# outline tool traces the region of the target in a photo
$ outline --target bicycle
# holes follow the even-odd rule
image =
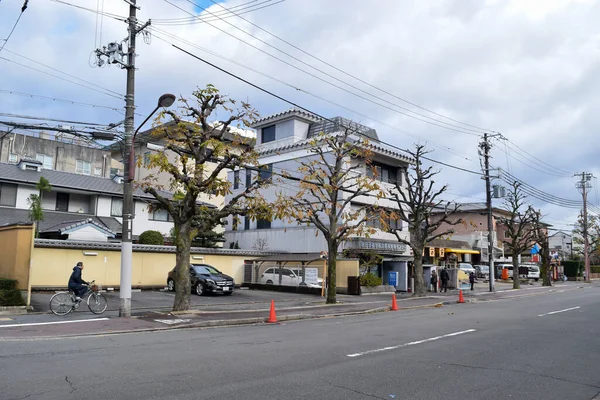
[[[79,306],[85,296],[87,296],[87,305],[90,311],[95,314],[101,314],[107,309],[107,300],[99,291],[99,287],[95,283],[95,281],[90,281],[87,292],[82,296],[80,301],[77,301],[76,297],[72,289],[67,292],[59,292],[52,296],[49,303],[51,311],[56,315],[63,316],[79,308]]]

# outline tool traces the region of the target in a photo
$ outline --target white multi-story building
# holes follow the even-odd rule
[[[572,235],[565,232],[559,231],[549,236],[548,239],[550,252],[551,252],[559,256],[559,258],[563,260],[572,258],[574,252],[573,239]],[[574,246],[577,247],[577,245]]]
[[[297,180],[281,178],[282,171],[300,178],[297,172],[301,162],[316,157],[310,150],[312,138],[322,132],[333,135],[351,122],[339,117],[327,121],[303,111],[293,109],[260,119],[251,126],[257,130],[256,150],[259,155],[259,163],[265,167],[261,173],[261,177],[266,180],[272,173],[284,180],[273,179],[274,184],[261,190],[267,201],[274,201],[279,193],[286,195],[295,195],[299,189]],[[277,219],[272,221],[264,220],[253,221],[242,217],[240,222],[236,223],[230,216],[225,232],[226,246],[230,243],[237,243],[241,249],[257,249],[289,253],[318,253],[328,249],[324,237],[316,227],[304,225]],[[389,231],[379,230],[368,238],[355,236],[343,243],[337,251],[341,252],[346,249],[369,252],[374,251],[384,256],[384,261],[377,272],[387,281],[387,271],[400,271],[401,281],[407,277],[407,262],[412,259],[408,246],[399,243],[395,235]],[[410,158],[385,145],[379,143],[376,130],[352,122],[353,129],[358,129],[363,135],[372,139],[369,143],[373,154],[372,158],[373,164],[378,170],[377,178],[386,191],[395,190],[395,181],[405,185],[404,178],[405,172],[411,162]],[[248,170],[241,170],[229,173],[229,178],[233,185],[233,192],[229,197],[234,196],[254,179],[258,173]],[[364,196],[355,199],[349,207],[358,207],[371,204],[393,209],[397,207],[396,203],[387,198],[378,199],[373,196]],[[391,228],[397,231],[408,240],[408,227],[401,221],[390,221]],[[360,173],[371,174],[372,169],[365,164]]]

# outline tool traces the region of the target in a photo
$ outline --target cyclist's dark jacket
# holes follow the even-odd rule
[[[88,283],[82,279],[81,274],[82,271],[80,267],[76,266],[75,266],[71,275],[68,283],[68,287],[71,289],[77,289],[81,287],[84,283]]]

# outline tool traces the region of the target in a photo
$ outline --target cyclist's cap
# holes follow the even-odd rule
[[[76,266],[82,266],[83,265],[83,261],[82,263],[81,261],[77,263]]]

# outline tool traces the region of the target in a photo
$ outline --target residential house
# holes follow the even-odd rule
[[[42,193],[43,220],[39,222],[38,230],[41,238],[88,240],[119,240],[121,234],[122,210],[123,203],[122,194],[122,177],[117,176],[113,179],[83,174],[79,174],[48,169],[44,169],[42,161],[23,159],[17,164],[0,163],[0,225],[30,221],[29,213],[30,205],[28,200],[31,194],[40,194],[36,186],[42,176],[51,184],[51,191]],[[153,197],[137,189],[134,194],[135,214],[133,225],[134,238],[146,230],[157,230],[167,236],[173,225],[166,211],[152,209]]]
[[[572,259],[574,250],[573,245],[573,236],[570,234],[562,231],[558,231],[548,237],[549,245],[550,252],[556,254],[561,260]]]
[[[84,137],[63,133],[50,133],[40,132],[33,134],[25,134],[11,133],[0,135],[0,163],[9,163],[16,164],[22,159],[31,159],[40,161],[43,169],[67,172],[98,177],[110,177],[110,152],[104,149],[99,145]]]
[[[313,138],[321,132],[332,135],[340,132],[351,122],[340,117],[336,117],[330,122],[310,113],[296,109],[292,109],[260,119],[251,126],[257,130],[256,152],[258,152],[260,164],[264,166],[260,174],[260,179],[268,179],[274,174],[280,175],[283,171],[296,178],[302,176],[297,172],[301,162],[316,157],[310,150]],[[237,243],[241,249],[257,249],[290,253],[290,260],[298,259],[298,254],[318,254],[327,249],[325,239],[316,227],[303,225],[282,220],[252,220],[242,217],[238,224],[230,216],[225,233],[226,243]],[[377,233],[368,237],[353,237],[341,245],[338,252],[348,249],[366,252],[374,251],[384,256],[384,261],[377,272],[387,281],[387,271],[400,271],[400,281],[397,285],[402,289],[406,290],[408,273],[407,264],[412,259],[408,246],[400,243],[392,232],[378,229]],[[412,161],[408,156],[378,142],[377,132],[369,127],[352,123],[353,129],[357,129],[364,135],[372,139],[369,145],[373,153],[373,163],[379,171],[378,178],[385,189],[389,191],[395,190],[394,182],[398,181],[403,185],[404,172]],[[274,201],[278,193],[291,196],[298,192],[298,180],[283,178],[284,182],[261,189],[263,196],[269,201]],[[249,169],[230,172],[229,178],[233,185],[233,192],[228,198],[237,194],[256,179],[260,173]],[[362,204],[376,204],[381,207],[395,208],[397,204],[388,199],[377,199],[368,195],[357,199],[349,206],[358,208]],[[391,229],[397,230],[404,238],[408,239],[408,229],[402,221],[390,221]],[[358,173],[370,174],[372,170],[365,163]],[[371,222],[377,229],[377,222]]]

